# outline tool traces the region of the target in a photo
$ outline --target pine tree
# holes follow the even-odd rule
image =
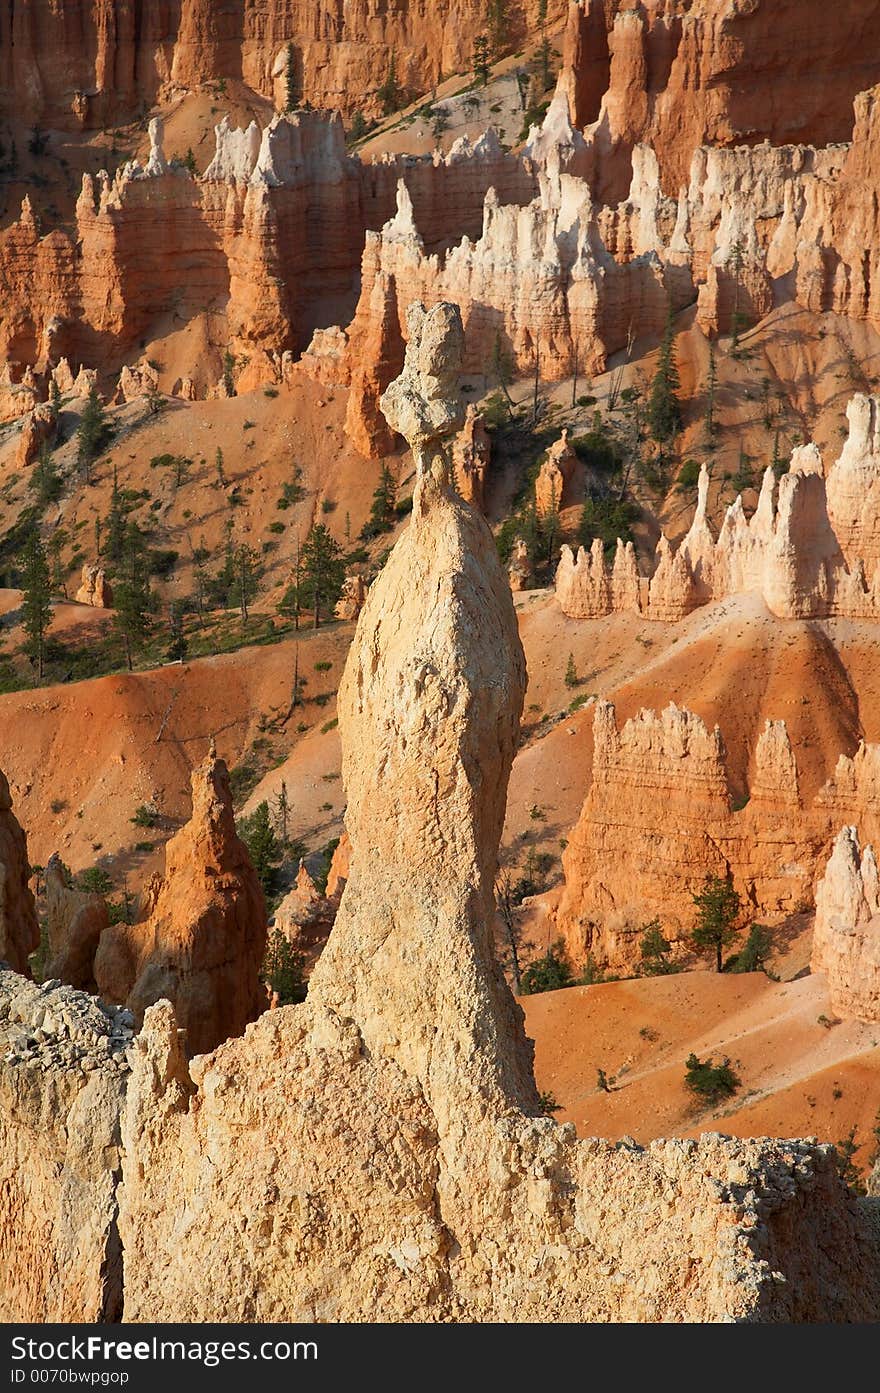
[[[732,245],[730,259],[734,273],[734,300],[731,318],[731,341],[730,348],[731,354],[736,355],[738,351],[740,334],[745,325],[745,318],[740,311],[741,276],[745,253],[745,242],[739,237]]]
[[[480,34],[474,39],[473,60],[473,69],[477,80],[483,88],[488,84],[490,73],[489,44],[488,37],[484,34]]]
[[[274,887],[277,867],[281,859],[281,849],[271,823],[268,802],[263,800],[249,817],[238,819],[237,830],[248,851],[251,861],[259,879],[265,894],[270,895]]]
[[[326,613],[332,610],[340,595],[345,576],[345,568],[340,547],[323,524],[314,524],[303,545],[301,558],[302,576],[299,588],[299,602],[311,607],[315,629],[319,626],[322,611]]]
[[[278,1005],[283,1006],[300,1003],[305,999],[306,989],[303,979],[304,958],[280,930],[276,929],[269,934],[263,968],[263,978],[277,997]]]
[[[715,402],[717,387],[717,371],[714,344],[710,342],[709,349],[709,360],[706,391],[705,433],[707,442],[711,445],[714,441],[716,429],[715,410]]]
[[[227,483],[224,471],[224,458],[222,449],[218,446],[216,451],[215,460],[215,467],[218,483],[221,488],[225,488]]]
[[[242,623],[246,626],[249,620],[249,604],[256,594],[258,589],[257,556],[253,548],[246,544],[242,544],[235,550],[235,587]]]
[[[569,653],[564,679],[566,687],[573,688],[578,685],[578,675],[573,654]]]
[[[697,911],[697,918],[691,937],[695,948],[715,954],[717,973],[723,972],[723,950],[732,943],[736,933],[735,925],[741,908],[740,898],[730,881],[707,874],[702,890],[693,896],[693,902]]]
[[[288,43],[286,50],[285,81],[285,111],[290,112],[296,110],[299,105],[299,85],[296,70],[296,55],[293,43]]]
[[[279,792],[276,798],[273,811],[281,843],[285,847],[288,842],[289,821],[291,809],[287,791],[286,781],[282,780],[280,786]]]
[[[653,380],[648,407],[648,423],[653,438],[663,451],[679,432],[682,422],[678,394],[680,383],[674,348],[674,327],[671,306],[660,348],[656,373]]]
[[[391,114],[399,109],[403,103],[403,95],[398,80],[396,51],[392,50],[390,57],[388,70],[384,81],[377,91],[377,95],[382,103],[383,111],[386,116]]]
[[[643,926],[640,945],[641,973],[646,976],[665,975],[672,970],[668,957],[671,946],[663,933],[659,919],[656,918]]]
[[[506,53],[509,47],[511,22],[510,15],[510,8],[508,0],[488,0],[487,7],[487,25],[492,55],[496,61]]]
[[[25,650],[36,668],[37,681],[42,682],[44,674],[45,644],[46,633],[51,619],[50,578],[46,557],[37,528],[33,527],[27,537],[22,561],[23,617],[23,626],[26,637]]]
[[[374,492],[369,519],[362,532],[362,537],[366,540],[391,530],[394,524],[397,488],[393,475],[387,464],[382,464],[379,484]]]
[[[86,483],[91,483],[91,465],[103,445],[107,435],[107,424],[104,409],[95,386],[92,385],[77,430],[77,466]]]
[[[114,461],[113,482],[109,511],[107,518],[103,549],[104,555],[114,564],[118,563],[122,556],[126,535],[127,515],[118,485],[117,467]]]
[[[187,656],[188,646],[184,626],[182,605],[178,602],[173,602],[169,608],[169,644],[166,655],[167,662],[183,662]]]
[[[41,510],[60,498],[62,490],[62,479],[55,465],[49,445],[44,442],[40,449],[38,460],[29,478],[29,486],[36,495],[37,505]]]
[[[137,524],[129,522],[126,529],[120,568],[114,585],[115,627],[122,638],[128,669],[133,671],[133,656],[144,644],[150,633],[153,597],[150,591],[145,542]]]
[[[48,559],[50,567],[50,581],[53,592],[60,593],[66,598],[65,572],[62,557],[63,548],[68,538],[67,533],[61,528],[56,528],[49,539],[48,548]]]
[[[493,343],[490,370],[501,388],[507,401],[509,410],[513,408],[513,402],[509,391],[509,387],[514,379],[515,367],[513,358],[509,351],[504,347],[500,330],[497,330]]]

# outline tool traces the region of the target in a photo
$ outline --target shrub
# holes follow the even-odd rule
[[[82,871],[77,875],[75,883],[77,888],[88,893],[107,895],[113,888],[113,884],[109,875],[102,869],[98,867],[91,867]]]
[[[521,984],[521,994],[534,994],[573,986],[574,981],[570,968],[564,955],[563,945],[561,940],[547,950],[544,956],[531,964],[522,975]]]
[[[668,975],[673,969],[668,957],[671,946],[663,934],[659,919],[656,918],[643,927],[640,945],[641,973],[646,976]]]
[[[720,1064],[714,1066],[711,1057],[704,1061],[699,1060],[695,1053],[691,1053],[686,1061],[685,1086],[699,1099],[711,1105],[735,1094],[740,1086],[740,1080],[731,1068],[729,1059],[725,1058]]]
[[[765,969],[765,965],[773,946],[771,930],[763,925],[755,923],[751,927],[745,944],[736,956],[732,965],[732,971],[736,973],[756,972]]]
[[[699,462],[693,459],[688,459],[683,464],[677,479],[677,491],[685,492],[697,486],[699,480],[700,468]]]
[[[307,994],[303,978],[304,959],[302,954],[296,951],[280,930],[275,929],[268,936],[263,967],[263,978],[271,989],[278,997],[281,1006],[302,1002]]]
[[[135,826],[146,828],[154,828],[157,824],[159,820],[159,815],[157,810],[153,805],[143,804],[138,806],[134,814],[130,820]]]

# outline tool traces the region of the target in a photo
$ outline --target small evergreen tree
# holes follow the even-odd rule
[[[263,970],[263,979],[277,996],[279,1006],[301,1003],[305,999],[306,989],[303,978],[304,956],[292,947],[290,942],[280,930],[275,929],[268,935]]]
[[[511,22],[509,0],[488,0],[486,18],[492,56],[496,61],[509,50]]]
[[[739,237],[732,245],[730,260],[734,274],[734,301],[731,319],[731,340],[730,351],[735,357],[738,352],[740,335],[746,324],[745,318],[740,309],[741,285],[741,276],[745,253],[745,242]]]
[[[488,83],[490,74],[489,41],[485,34],[480,34],[474,39],[473,60],[473,69],[477,80],[484,88]]]
[[[384,115],[389,115],[398,110],[403,104],[403,95],[399,83],[397,73],[397,60],[396,51],[392,50],[389,60],[389,65],[385,79],[377,91],[377,95],[382,104]]]
[[[42,682],[44,674],[45,644],[46,633],[51,620],[50,577],[45,553],[36,525],[27,536],[22,562],[23,616],[23,626],[26,638],[25,650],[35,667],[37,681]]]
[[[249,604],[257,593],[258,585],[257,556],[253,548],[246,544],[240,544],[234,555],[234,571],[236,596],[243,625],[247,625],[249,618]]]
[[[674,348],[674,324],[670,306],[648,404],[648,423],[653,438],[663,452],[681,428],[681,413],[678,395],[680,383]]]
[[[561,940],[547,950],[546,954],[531,964],[522,974],[521,985],[522,994],[532,994],[569,987],[573,984],[573,977],[563,950],[563,945]]]
[[[36,494],[37,505],[41,510],[60,498],[62,490],[62,479],[55,465],[50,447],[45,442],[40,449],[38,459],[29,479],[29,487]]]
[[[768,927],[755,922],[751,927],[745,943],[736,958],[733,969],[737,973],[747,973],[765,970],[767,961],[772,951],[773,945],[772,933]]]
[[[725,1059],[718,1065],[713,1065],[711,1057],[705,1061],[701,1061],[695,1053],[691,1053],[686,1062],[685,1086],[697,1097],[711,1106],[734,1094],[740,1086],[740,1080],[730,1066],[729,1060]]]
[[[322,613],[327,614],[331,612],[339,598],[345,578],[345,567],[340,547],[323,524],[315,524],[310,530],[302,548],[298,603],[311,607],[315,629],[319,626]]]
[[[839,1174],[844,1183],[861,1196],[867,1192],[861,1172],[855,1162],[854,1157],[860,1146],[855,1140],[856,1130],[855,1124],[845,1138],[836,1143],[836,1159]]]
[[[142,533],[135,522],[129,522],[127,526],[120,567],[114,586],[115,628],[122,638],[128,670],[133,671],[133,654],[145,645],[152,626],[151,618],[153,599],[150,588],[146,547]]]
[[[110,504],[104,535],[103,554],[114,564],[118,563],[121,559],[125,543],[127,524],[127,514],[118,485],[117,469],[114,462],[113,481]]]
[[[288,43],[286,50],[285,77],[285,110],[289,112],[294,111],[300,104],[300,94],[296,68],[296,55],[293,43]]]
[[[77,429],[77,467],[86,483],[91,483],[91,465],[105,442],[108,430],[105,412],[96,388],[92,385]]]
[[[237,826],[238,834],[246,846],[252,863],[265,894],[269,896],[273,891],[278,866],[281,860],[281,848],[272,826],[268,802],[263,800],[250,816],[239,818]]]
[[[692,897],[697,913],[695,925],[691,936],[695,950],[714,954],[717,972],[723,972],[723,950],[731,944],[736,934],[735,924],[740,912],[740,897],[729,881],[713,875],[707,875],[702,889]]]
[[[573,654],[569,653],[564,679],[566,687],[573,688],[578,685],[578,675]]]
[[[714,344],[710,341],[709,350],[709,361],[706,390],[705,434],[707,442],[711,445],[714,441],[716,432],[715,403],[717,388],[717,370]]]
[[[166,655],[168,662],[181,662],[185,660],[188,650],[188,645],[185,633],[183,618],[183,611],[180,602],[173,602],[169,608],[169,644]]]
[[[392,529],[396,519],[395,511],[397,495],[397,487],[392,473],[387,464],[382,464],[379,483],[373,495],[370,516],[361,534],[363,539],[367,540]]]
[[[641,974],[647,976],[666,975],[672,971],[672,966],[669,961],[670,943],[663,933],[659,919],[656,918],[643,926],[640,944]]]
[[[509,410],[514,406],[509,390],[510,386],[514,380],[515,366],[512,355],[504,346],[500,329],[495,334],[492,352],[490,369],[491,375],[495,378],[504,394]]]

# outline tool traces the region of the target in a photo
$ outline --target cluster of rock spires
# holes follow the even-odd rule
[[[781,618],[880,618],[880,534],[877,521],[880,509],[880,398],[856,394],[847,407],[849,433],[840,456],[825,479],[821,456],[816,445],[800,446],[793,453],[788,471],[778,481],[772,466],[765,471],[756,510],[748,520],[740,497],[728,508],[717,540],[706,517],[710,477],[705,463],[700,470],[696,510],[691,527],[676,549],[661,534],[651,580],[641,578],[633,545],[619,542],[610,563],[598,539],[589,551],[563,546],[556,576],[556,596],[565,615],[586,619],[628,610],[662,622],[676,622],[701,605],[750,592],[760,593],[771,613]]]
[[[85,176],[74,237],[59,228],[41,237],[30,203],[0,237],[0,361],[6,362],[10,389],[62,359],[129,370],[120,395],[145,389],[143,364],[133,369],[129,358],[172,303],[184,322],[208,312],[233,353],[248,360],[237,381],[242,391],[301,371],[350,388],[347,431],[359,452],[379,457],[394,445],[377,400],[402,367],[407,304],[453,298],[462,306],[465,368],[482,374],[498,334],[522,371],[539,361],[544,378],[599,371],[636,326],[644,335],[660,331],[669,310],[697,301],[697,321],[710,335],[729,329],[733,310],[755,321],[784,299],[880,325],[877,194],[878,88],[855,94],[860,84],[880,81],[880,66],[861,42],[874,0],[849,0],[850,30],[830,44],[815,0],[804,10],[760,3],[752,20],[716,0],[674,16],[658,1],[635,10],[592,0],[572,8],[558,90],[541,128],[535,128],[520,157],[505,150],[491,129],[473,144],[464,136],[444,157],[386,157],[366,163],[347,152],[341,117],[303,110],[242,131],[220,121],[214,158],[200,180],[164,156],[160,120],[153,121],[149,158],[125,165],[113,178]],[[821,104],[797,91],[798,124],[787,120],[777,94],[780,62],[790,81],[790,52],[780,53],[780,36],[797,31],[798,47],[827,78]],[[183,398],[228,392],[217,347],[175,384]],[[761,78],[745,112],[737,79],[743,53]],[[328,306],[342,307],[339,324],[328,323]],[[21,393],[9,392],[11,410],[22,410]],[[175,273],[182,259],[189,267],[185,285]]]
[[[746,800],[733,795],[721,730],[709,730],[698,716],[671,703],[663,712],[643,710],[618,729],[613,705],[599,700],[594,708],[592,782],[582,811],[562,856],[566,883],[554,918],[574,963],[591,953],[598,964],[615,971],[635,971],[638,966],[642,926],[657,916],[672,943],[688,940],[693,920],[693,897],[709,873],[730,880],[742,898],[744,919],[773,923],[820,906],[819,885],[841,825],[857,821],[864,836],[880,841],[880,746],[861,744],[852,756],[841,754],[832,777],[809,798],[802,794],[796,761],[784,720],[768,720],[754,750]]]
[[[18,1319],[239,1320],[861,1320],[877,1314],[876,1247],[863,1210],[839,1179],[832,1148],[802,1141],[740,1141],[715,1135],[636,1146],[583,1139],[542,1115],[520,1009],[506,986],[493,950],[494,873],[527,676],[512,601],[488,525],[452,488],[451,437],[463,419],[455,389],[464,333],[456,306],[412,307],[404,369],[382,398],[390,426],[406,435],[418,467],[412,520],[365,600],[338,696],[352,863],[333,930],[303,1005],[264,1012],[238,1037],[188,1062],[174,1009],[166,1000],[149,1006],[119,1068],[115,1040],[131,1031],[131,1020],[67,989],[83,1020],[71,1028],[53,993],[0,973],[1,999],[19,1000],[0,1072],[0,1219],[18,1238],[1,1313]],[[189,893],[180,836],[168,859],[171,877],[152,899],[151,937],[163,939],[162,902]],[[199,773],[211,808],[223,803],[221,771],[213,762]],[[81,1070],[53,1060],[88,1039],[94,1063]],[[24,1057],[40,1031],[38,1068]],[[59,1047],[59,1017],[75,1041]],[[206,823],[222,825],[222,807]]]

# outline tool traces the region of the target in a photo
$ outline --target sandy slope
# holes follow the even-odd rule
[[[775,984],[761,974],[726,976],[700,971],[656,979],[625,981],[522,998],[529,1033],[536,1041],[536,1073],[540,1089],[552,1092],[562,1107],[556,1119],[575,1123],[581,1135],[632,1136],[641,1142],[660,1135],[696,1135],[705,1130],[740,1135],[818,1135],[822,1140],[839,1141],[855,1123],[864,1162],[880,1096],[880,1027],[845,1021],[829,1027],[817,1022],[820,1016],[833,1017],[821,976]],[[684,1086],[684,1062],[692,1050],[702,1059],[728,1057],[742,1084],[734,1098],[711,1110],[695,1104]],[[599,1067],[616,1080],[613,1093],[604,1093],[595,1086]]]

